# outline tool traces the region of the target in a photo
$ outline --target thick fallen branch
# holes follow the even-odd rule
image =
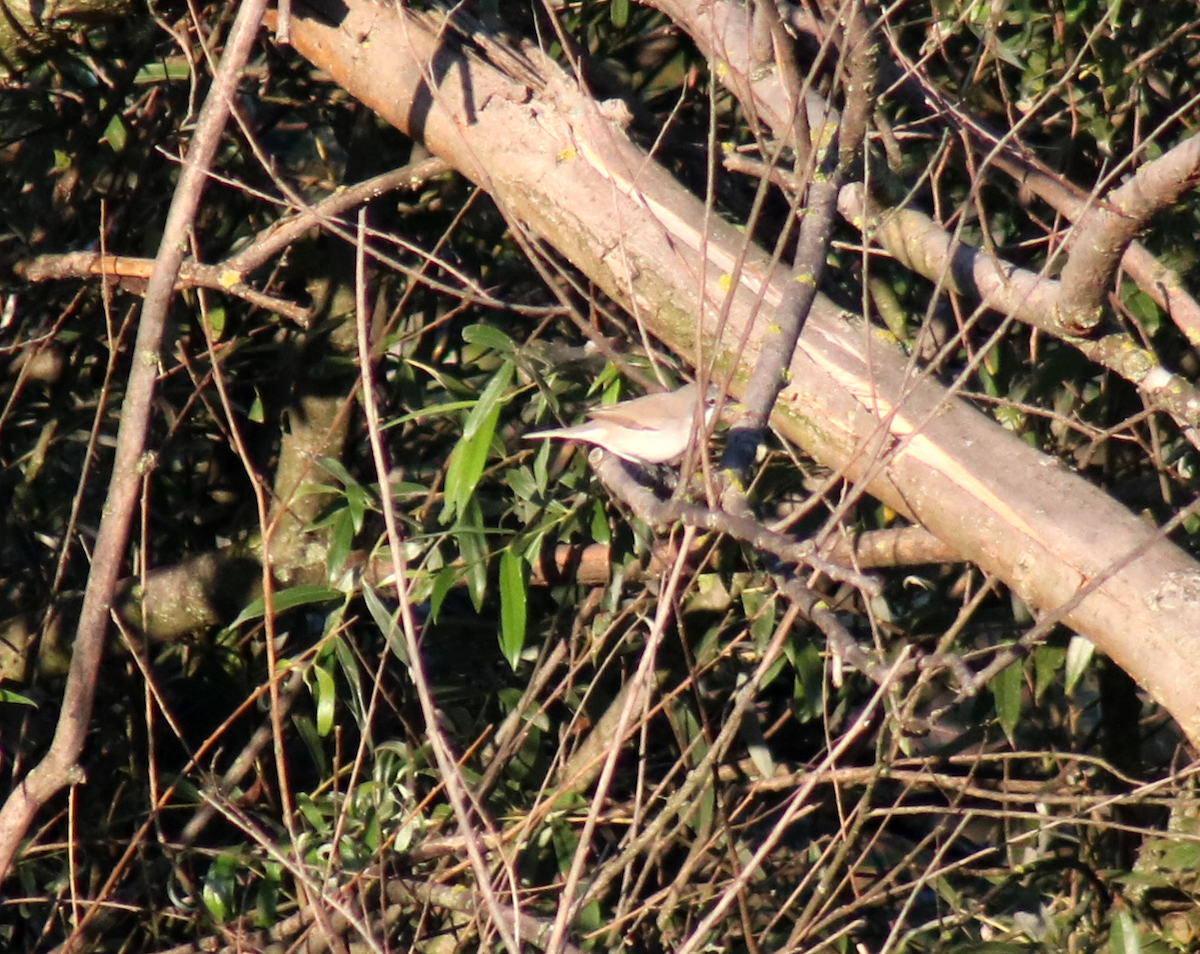
[[[880,342],[863,323],[818,297],[776,412],[775,426],[818,459],[842,471],[888,505],[918,521],[967,558],[1004,580],[1026,604],[1047,615],[1071,603],[1086,585],[1095,588],[1064,614],[1064,622],[1096,643],[1172,713],[1194,743],[1200,737],[1200,566],[1113,500],[1052,459],[1032,449],[932,381],[913,377],[904,357]],[[344,7],[330,4],[321,20],[306,18],[292,22],[295,47],[363,102],[487,189],[513,224],[550,243],[643,322],[647,329],[685,354],[723,354],[750,329],[740,367],[750,368],[785,277],[771,278],[766,255],[752,248],[737,275],[731,275],[745,237],[704,210],[702,205],[633,145],[556,66],[540,60],[534,64],[544,80],[514,79],[477,57],[460,52],[430,23],[400,8],[353,0]],[[724,296],[733,295],[723,332],[716,327]]]

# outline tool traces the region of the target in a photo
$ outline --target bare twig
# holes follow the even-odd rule
[[[689,937],[677,950],[676,954],[693,954],[708,942],[710,933],[741,890],[753,878],[757,877],[766,859],[789,830],[791,823],[800,815],[817,783],[815,777],[805,779],[788,801],[776,824],[739,873],[724,889],[703,919],[693,928]],[[881,682],[869,703],[822,760],[820,771],[836,766],[842,755],[867,728],[892,685],[896,670],[905,664],[907,652],[903,651],[893,666],[893,674]]]
[[[562,898],[546,950],[550,954],[562,954],[567,943],[567,932],[576,913],[582,908],[584,901],[578,891],[586,863],[592,852],[592,840],[602,808],[607,798],[623,743],[636,711],[647,704],[654,686],[654,675],[658,650],[675,610],[675,594],[679,587],[694,530],[686,529],[678,556],[659,597],[652,627],[647,636],[643,653],[637,669],[630,679],[612,734],[611,741],[590,808],[577,845],[562,893]]]
[[[786,563],[808,565],[840,582],[849,582],[872,596],[880,591],[879,580],[825,560],[818,555],[813,541],[800,541],[768,529],[752,518],[686,503],[676,499],[662,500],[636,480],[620,459],[601,451],[597,456],[596,471],[601,480],[643,520],[653,526],[663,527],[678,522],[701,529],[725,533],[773,555]]]
[[[520,934],[512,929],[517,922],[507,915],[491,884],[491,874],[472,820],[473,815],[496,838],[481,806],[473,805],[445,735],[440,727],[435,701],[424,671],[413,609],[408,597],[407,561],[392,499],[386,493],[381,501],[393,563],[393,570],[400,609],[399,616],[409,662],[409,669],[420,703],[426,730],[445,790],[466,840],[466,846],[481,894],[495,926],[510,954],[520,954]],[[362,396],[374,462],[380,486],[387,487],[389,469],[382,443],[380,415],[371,378],[372,356],[368,330],[369,324],[366,294],[364,233],[365,219],[360,217],[356,262],[356,290],[359,363],[363,379]],[[510,885],[513,912],[518,911],[516,882]]]

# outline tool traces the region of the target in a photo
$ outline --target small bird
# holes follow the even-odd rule
[[[717,392],[712,388],[704,402],[699,401],[697,387],[693,382],[672,392],[650,394],[616,404],[593,409],[588,413],[592,420],[578,425],[526,434],[525,439],[553,438],[584,441],[597,445],[628,461],[639,464],[661,464],[680,457],[687,448],[698,413],[703,413],[703,426],[710,424],[716,405]]]

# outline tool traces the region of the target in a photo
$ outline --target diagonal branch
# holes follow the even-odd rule
[[[1088,339],[1064,335],[1060,317],[1070,297],[1066,283],[1012,265],[960,241],[925,214],[911,208],[879,209],[869,198],[863,185],[853,182],[842,189],[838,201],[843,216],[906,267],[956,293],[973,295],[988,307],[1072,344],[1091,360],[1136,385],[1149,406],[1170,414],[1190,435],[1200,426],[1200,392],[1193,383],[1162,366],[1155,355],[1126,332],[1115,332]]]
[[[1158,158],[1144,165],[1124,184],[1104,198],[1089,205],[1072,230],[1068,260],[1061,273],[1062,294],[1057,307],[1061,318],[1068,326],[1090,327],[1097,323],[1102,312],[1103,298],[1111,288],[1126,250],[1151,216],[1172,204],[1187,190],[1193,188],[1200,179],[1200,135],[1194,135]]]

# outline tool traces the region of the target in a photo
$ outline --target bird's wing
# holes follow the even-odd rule
[[[588,414],[595,421],[607,422],[630,430],[651,431],[661,429],[661,422],[653,421],[648,423],[639,419],[635,414],[631,414],[627,408],[621,405],[613,405],[591,409]]]
[[[649,431],[658,431],[675,425],[679,416],[694,414],[695,384],[689,384],[675,392],[668,394],[654,393],[613,405],[596,407],[588,412],[592,419],[612,423],[632,430]]]

